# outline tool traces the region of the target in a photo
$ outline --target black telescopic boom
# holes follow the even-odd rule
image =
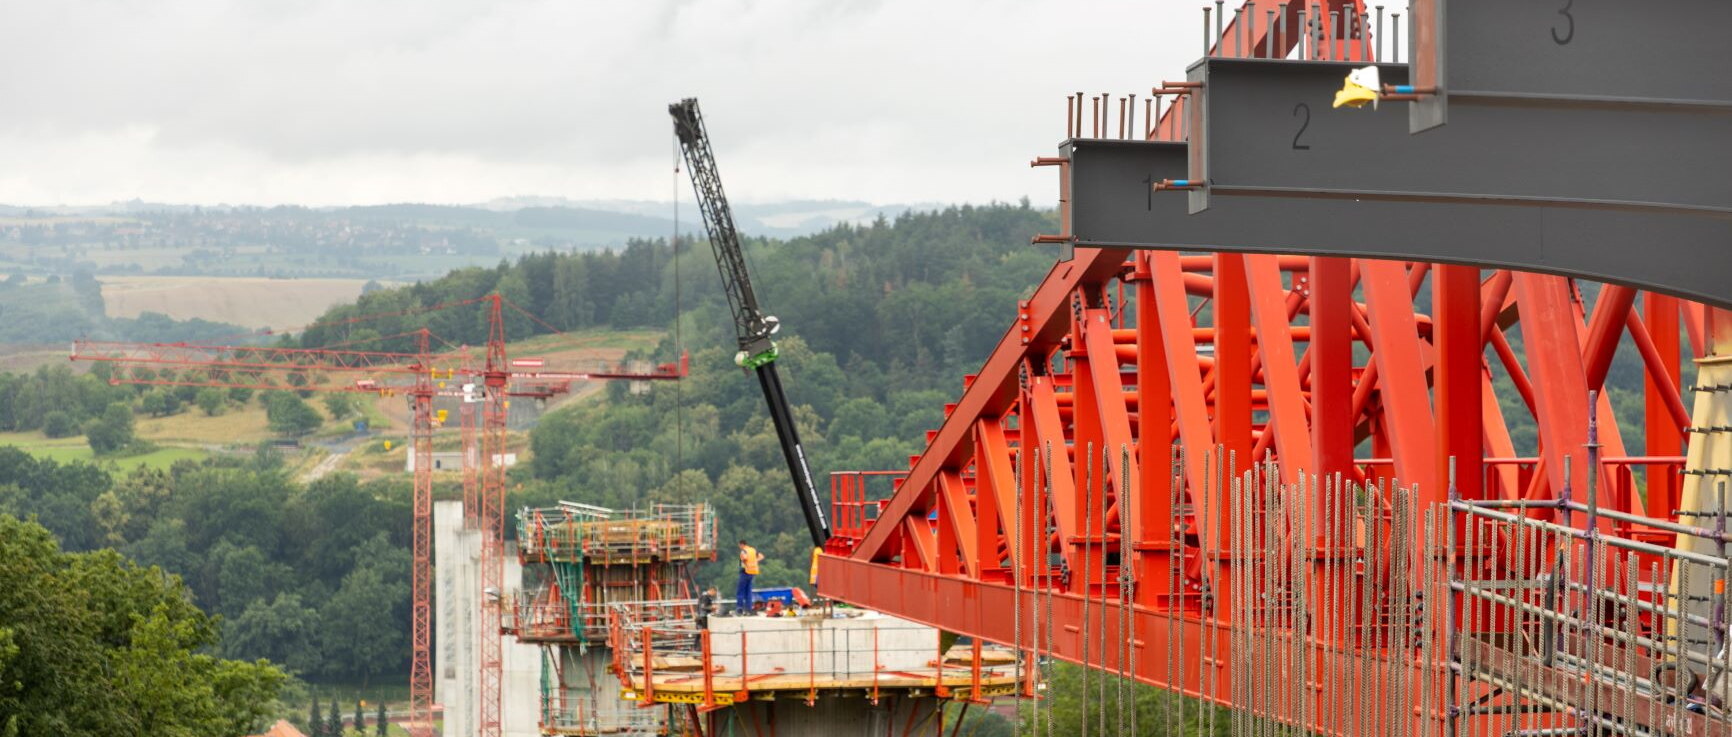
[[[724,192],[710,143],[695,97],[668,106],[717,264],[736,330],[739,351],[735,362],[756,371],[814,546],[822,546],[830,537],[830,527],[809,469],[793,416],[774,363],[777,353],[772,337],[778,327],[778,320],[763,313],[751,284],[740,239]]]

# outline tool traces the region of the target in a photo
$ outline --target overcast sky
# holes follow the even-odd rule
[[[667,200],[674,194],[672,135],[665,106],[681,96],[700,96],[728,190],[734,199],[758,202],[798,198],[860,199],[878,203],[1056,199],[1056,174],[1027,168],[1030,157],[1050,154],[1063,135],[1064,95],[1078,90],[1145,93],[1200,55],[1202,2],[1189,0],[1031,2],[1026,0],[187,0],[0,0],[0,202],[12,204],[95,204],[137,198],[160,202],[336,205],[399,202],[471,203],[508,196]]]

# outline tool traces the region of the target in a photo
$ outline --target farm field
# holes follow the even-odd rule
[[[0,445],[17,447],[36,457],[49,459],[62,463],[77,461],[93,462],[97,461],[93,452],[82,436],[51,439],[38,432],[0,433]],[[101,459],[105,463],[112,463],[124,470],[142,466],[159,469],[166,469],[178,460],[201,460],[210,454],[200,448],[166,446],[140,455]]]
[[[277,279],[257,277],[159,276],[104,276],[100,277],[103,297],[110,317],[133,318],[146,311],[160,313],[176,319],[201,319],[240,325],[251,328],[273,327],[277,328],[298,327],[311,322],[331,306],[351,302],[360,295],[366,280],[325,278]]]

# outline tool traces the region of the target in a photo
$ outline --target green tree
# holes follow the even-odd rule
[[[159,417],[171,415],[180,411],[181,398],[175,393],[167,388],[158,388],[146,393],[141,400],[140,409],[152,416]]]
[[[198,391],[195,400],[197,405],[206,416],[215,416],[221,414],[225,407],[227,399],[226,395],[222,390],[211,387],[206,387]]]
[[[377,705],[375,720],[376,733],[377,737],[388,737],[389,726],[386,709],[384,702],[381,700]]]
[[[114,453],[130,445],[134,439],[133,413],[130,406],[123,402],[115,402],[108,405],[98,419],[92,421],[86,428],[87,442],[98,455]]]
[[[360,700],[356,702],[353,718],[352,725],[354,732],[358,735],[365,735],[365,719]]]
[[[78,424],[68,412],[60,410],[50,412],[44,417],[43,428],[44,434],[50,438],[61,438],[68,437],[78,434],[79,430]]]
[[[267,420],[270,429],[281,434],[293,436],[305,435],[315,430],[323,423],[323,419],[316,410],[294,393],[279,391],[267,392],[264,399],[266,408]]]
[[[330,707],[326,723],[327,734],[331,735],[331,737],[342,737],[344,732],[342,720],[337,699],[333,697],[330,702]]]
[[[333,420],[342,420],[355,413],[354,398],[348,395],[339,393],[328,393],[322,398],[328,414]]]
[[[307,731],[308,737],[327,737],[323,717],[318,696],[316,691],[312,697],[307,723]]]
[[[304,604],[300,594],[290,591],[279,591],[269,603],[262,597],[252,601],[241,614],[224,622],[223,652],[230,657],[265,658],[281,664],[294,673],[304,675],[317,673],[323,664],[319,649],[320,619],[316,610]]]
[[[203,652],[218,643],[213,621],[197,609],[179,579],[154,568],[140,568],[113,551],[62,553],[45,527],[4,514],[0,517],[0,615],[0,710],[0,733],[15,735],[53,734],[80,737],[117,734],[238,736],[254,731],[274,700],[285,674],[267,663],[221,660]]]
[[[828,436],[837,439],[851,437],[867,440],[883,436],[888,428],[889,420],[883,403],[864,397],[851,399],[841,405],[837,410],[829,428]]]
[[[169,397],[168,393],[159,389],[150,391],[141,398],[139,406],[140,410],[153,417],[159,417],[167,414],[167,404]]]
[[[359,676],[365,684],[376,674],[401,667],[407,648],[403,625],[394,613],[407,598],[407,584],[399,580],[388,580],[378,565],[359,565],[344,578],[341,586],[320,609],[324,627],[324,652],[326,673],[332,675]],[[391,612],[394,616],[381,616],[385,612]]]

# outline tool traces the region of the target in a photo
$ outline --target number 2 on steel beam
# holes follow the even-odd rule
[[[1298,117],[1303,116],[1300,127],[1293,137],[1291,146],[1292,150],[1310,150],[1311,146],[1300,142],[1301,137],[1305,134],[1311,120],[1311,111],[1308,104],[1302,102],[1293,107],[1292,117]]]

